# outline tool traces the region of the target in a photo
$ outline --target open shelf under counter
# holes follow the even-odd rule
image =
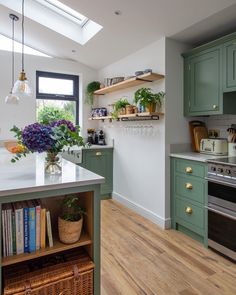
[[[45,249],[41,249],[31,253],[27,253],[10,256],[2,258],[2,264],[1,262],[2,267],[14,264],[33,259],[60,252],[80,247],[90,245],[92,244],[92,241],[88,234],[84,233],[82,233],[79,241],[75,243],[71,244],[64,244],[60,242],[58,238],[54,238],[54,246],[52,247],[46,247]]]
[[[113,120],[123,121],[142,120],[159,120],[159,117],[164,115],[164,113],[160,112],[145,112],[141,113],[137,113],[131,114],[120,115],[116,118],[111,117],[113,116],[94,117],[88,119],[91,120],[100,120],[104,122],[106,120],[112,121]]]
[[[144,83],[156,81],[164,78],[166,76],[156,73],[145,73],[147,74],[140,75],[123,81],[110,86],[105,87],[94,92],[95,95],[105,95],[105,94],[121,90],[140,85]]]

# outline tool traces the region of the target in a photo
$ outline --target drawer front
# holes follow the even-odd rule
[[[175,211],[176,217],[177,217],[185,222],[185,227],[187,222],[188,226],[191,230],[192,229],[191,226],[197,227],[201,229],[204,229],[204,209],[203,207],[199,207],[195,205],[194,205],[190,202],[180,199],[177,198],[176,201]]]
[[[206,192],[206,180],[194,177],[178,175],[175,175],[175,194],[186,198],[203,204],[204,203],[204,199]]]
[[[189,160],[176,159],[175,171],[186,175],[190,175],[203,178],[205,177],[206,169],[206,164],[204,164]]]

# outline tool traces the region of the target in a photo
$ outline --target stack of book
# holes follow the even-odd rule
[[[2,225],[3,257],[10,256],[17,254],[30,253],[40,249],[44,249],[46,246],[46,237],[47,235],[49,247],[53,247],[53,242],[51,222],[50,211],[48,211],[42,207],[40,200],[29,200],[31,201],[17,202],[13,203],[3,204],[2,209]]]

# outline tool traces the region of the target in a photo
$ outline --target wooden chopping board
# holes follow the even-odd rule
[[[195,145],[197,153],[198,152],[200,152],[200,145],[201,139],[206,138],[208,138],[208,132],[206,127],[204,126],[196,126],[193,131],[194,135]]]
[[[191,137],[192,148],[194,152],[197,152],[195,141],[194,134],[194,129],[198,126],[205,126],[205,123],[201,121],[193,120],[195,121],[190,121],[189,124],[190,137]]]

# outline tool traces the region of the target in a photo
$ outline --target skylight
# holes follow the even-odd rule
[[[64,4],[57,0],[34,0],[36,1],[52,10],[57,13],[78,24],[81,26],[83,26],[88,20],[88,18],[76,11]]]
[[[12,40],[9,38],[0,34],[0,50],[9,51],[11,52],[12,50]],[[26,54],[39,56],[46,57],[51,57],[41,52],[29,47],[25,45],[24,48],[25,55]],[[22,47],[21,43],[14,41],[15,52],[17,53],[21,53]]]

